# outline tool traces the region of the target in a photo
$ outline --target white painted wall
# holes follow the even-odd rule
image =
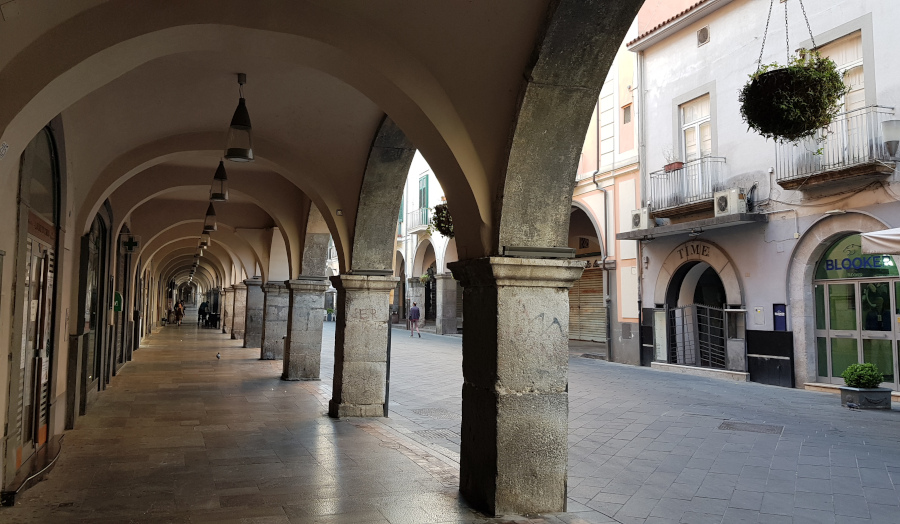
[[[767,225],[705,231],[700,238],[714,242],[729,254],[737,269],[747,305],[765,305],[765,325],[756,329],[772,329],[771,304],[786,302],[787,267],[796,242],[795,233],[801,234],[830,209],[856,209],[870,213],[894,227],[900,226],[900,207],[896,203],[900,190],[896,173],[888,179],[889,189],[841,195],[841,187],[831,188],[821,196],[782,190],[767,171],[776,165],[776,145],[747,130],[739,115],[738,91],[755,69],[769,3],[757,0],[734,0],[712,14],[686,25],[679,31],[643,52],[643,92],[645,119],[646,172],[658,171],[666,163],[662,151],[678,143],[675,99],[709,85],[714,96],[714,156],[726,157],[726,186],[748,188],[756,182],[764,205],[771,214]],[[866,88],[879,106],[900,105],[900,68],[896,67],[895,51],[900,45],[900,31],[895,30],[897,3],[883,0],[804,0],[813,34],[819,36],[834,31],[853,21],[870,15],[874,59],[863,63],[867,72],[874,71],[874,86],[867,79]],[[675,237],[660,237],[645,245],[644,254],[650,257],[650,267],[644,273],[643,292],[644,304],[652,305],[659,265],[672,250],[687,239],[686,234]],[[763,63],[785,62],[784,4],[775,1]],[[798,3],[789,1],[789,32],[792,48],[798,48],[809,36]],[[706,25],[710,27],[710,42],[698,48],[695,32]],[[825,45],[829,39],[817,38],[817,45]]]

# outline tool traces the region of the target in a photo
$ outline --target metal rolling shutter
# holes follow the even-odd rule
[[[569,292],[570,309],[569,328],[569,339],[601,342],[605,342],[607,313],[605,305],[603,287],[603,270],[590,268],[585,270],[580,280],[575,283]]]

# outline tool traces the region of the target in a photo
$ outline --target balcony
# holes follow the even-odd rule
[[[427,228],[430,224],[430,216],[431,208],[420,208],[408,213],[407,218],[407,232],[410,233]]]
[[[726,159],[722,157],[705,157],[685,163],[680,169],[667,172],[663,170],[650,173],[649,200],[653,216],[659,218],[683,216],[706,211],[712,212],[714,193],[723,188],[723,175]]]
[[[789,190],[800,190],[809,189],[847,179],[861,180],[874,179],[889,176],[895,169],[884,146],[881,125],[883,121],[892,119],[894,108],[879,106],[868,106],[859,109],[839,114],[825,132],[820,131],[815,137],[799,142],[776,145],[776,181],[783,188]]]

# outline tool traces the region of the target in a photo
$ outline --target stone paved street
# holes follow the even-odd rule
[[[573,356],[570,360],[569,514],[488,519],[468,509],[457,495],[461,374],[460,338],[423,334],[421,339],[393,330],[389,419],[332,420],[324,415],[331,385],[334,323],[326,323],[321,382],[282,382],[280,361],[258,361],[259,349],[240,349],[240,343],[188,324],[153,335],[64,441],[61,459],[47,480],[25,493],[16,507],[0,509],[0,522],[218,522],[271,522],[426,523],[437,522],[694,523],[721,522],[828,523],[900,523],[900,413],[847,411],[835,395],[690,377]]]

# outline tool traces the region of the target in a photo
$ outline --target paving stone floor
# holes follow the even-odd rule
[[[573,356],[570,360],[569,512],[564,514],[489,519],[469,509],[457,494],[461,379],[460,338],[423,334],[421,339],[395,328],[392,348],[389,419],[330,420],[325,413],[332,383],[334,323],[326,323],[321,382],[279,381],[281,361],[258,361],[259,349],[244,349],[223,335],[189,326],[169,327],[150,338],[63,442],[63,455],[47,480],[23,494],[17,507],[0,509],[1,523],[247,522],[438,523],[445,522],[620,523],[900,523],[900,411],[866,412],[843,409],[835,395],[685,376]]]

